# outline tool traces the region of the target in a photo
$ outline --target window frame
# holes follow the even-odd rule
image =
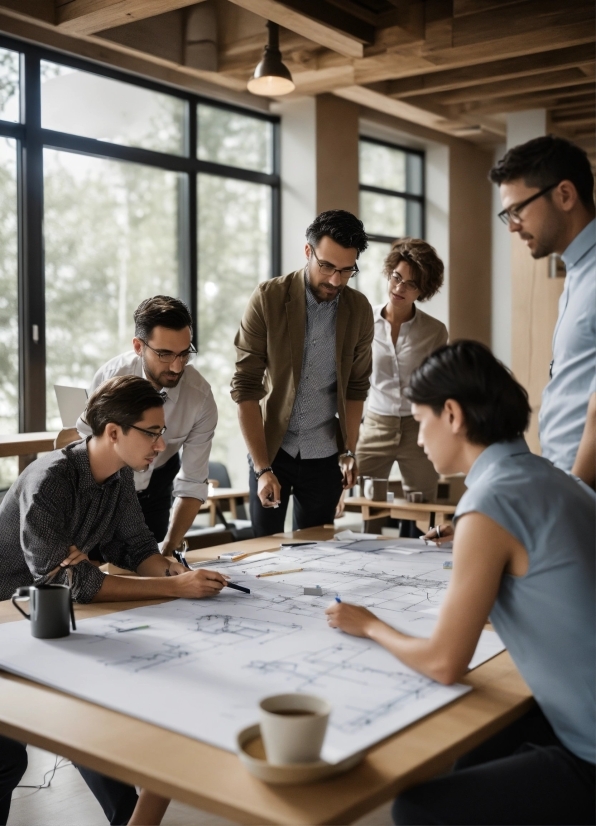
[[[197,175],[202,173],[267,185],[271,188],[271,229],[270,272],[272,276],[280,274],[281,246],[280,116],[214,99],[78,57],[0,34],[0,47],[20,53],[20,123],[0,120],[0,136],[16,139],[17,147],[19,358],[19,432],[46,431],[46,360],[45,273],[43,247],[43,148],[83,154],[103,159],[136,163],[181,174],[183,183],[180,189],[178,237],[179,261],[179,294],[190,306],[194,322],[193,339],[198,346],[198,296],[199,288]],[[41,128],[41,83],[40,66],[42,59],[180,99],[187,103],[187,118],[184,127],[184,155],[175,155]],[[272,173],[266,173],[197,159],[197,108],[200,103],[269,122],[273,129],[272,154]]]
[[[406,201],[419,203],[421,212],[421,237],[425,238],[426,228],[426,173],[425,154],[424,150],[416,149],[388,141],[363,135],[359,135],[359,142],[369,143],[404,152],[406,154],[418,156],[421,160],[422,175],[421,186],[422,194],[417,195],[403,191],[390,189],[362,183],[359,175],[359,193],[364,191],[391,197],[396,197]],[[396,237],[375,234],[367,232],[369,239],[375,242],[392,244]]]

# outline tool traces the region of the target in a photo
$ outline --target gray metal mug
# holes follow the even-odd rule
[[[32,636],[42,639],[50,639],[68,636],[70,632],[70,622],[76,631],[75,619],[70,589],[67,585],[52,584],[42,585],[33,585],[18,588],[12,597],[12,602],[19,612],[31,622],[31,628]],[[28,615],[17,603],[29,599],[30,603],[30,613]]]

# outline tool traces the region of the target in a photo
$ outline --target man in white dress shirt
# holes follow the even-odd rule
[[[135,473],[135,488],[148,526],[161,546],[162,553],[169,556],[182,545],[186,533],[207,497],[209,456],[217,418],[217,408],[209,384],[188,361],[196,351],[192,346],[192,318],[186,305],[178,299],[159,295],[143,301],[134,313],[135,333],[132,343],[134,349],[111,359],[98,370],[91,385],[90,393],[110,377],[133,374],[148,379],[166,398],[164,407],[166,430],[164,437],[166,448],[144,473]],[[80,418],[76,426],[81,434],[89,435],[89,429]],[[176,501],[170,517],[173,496]]]

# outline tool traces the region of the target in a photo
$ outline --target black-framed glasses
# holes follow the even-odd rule
[[[359,273],[359,269],[356,263],[353,267],[339,269],[327,262],[320,262],[312,245],[309,245],[312,253],[319,266],[320,274],[327,276],[333,276],[337,272],[342,280],[348,280]]]
[[[418,285],[415,281],[411,280],[404,280],[402,276],[398,272],[394,271],[388,277],[391,281],[391,278],[396,285],[404,284],[406,290],[411,291],[418,290],[420,289]]]
[[[192,346],[186,350],[179,353],[174,353],[167,350],[157,350],[150,345],[145,341],[141,339],[144,344],[157,355],[160,361],[165,363],[170,364],[179,359],[183,364],[187,363],[190,358],[197,353],[196,349]]]
[[[557,186],[558,186],[558,182],[557,182],[541,190],[522,202],[518,204],[503,210],[498,215],[499,219],[506,225],[512,224],[517,225],[522,224],[522,219],[519,212],[532,202],[546,194]]]
[[[133,425],[129,425],[129,427],[138,431],[150,437],[154,445],[165,433],[168,427],[164,426],[157,432],[149,430]]]

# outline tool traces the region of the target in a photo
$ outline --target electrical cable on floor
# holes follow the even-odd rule
[[[17,786],[18,789],[33,789],[36,791],[50,787],[55,775],[56,771],[73,764],[68,759],[56,756],[54,766],[45,772],[43,777],[42,784],[34,785],[30,785],[22,784]],[[46,783],[46,776],[51,775],[48,781]],[[61,763],[62,760],[66,761]]]

